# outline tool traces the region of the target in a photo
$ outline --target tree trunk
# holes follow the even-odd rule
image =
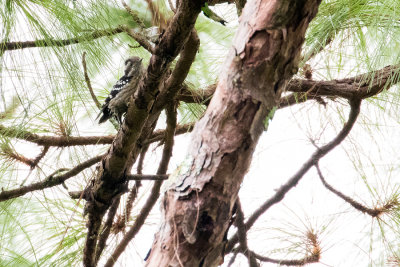
[[[266,116],[276,105],[289,78],[296,72],[305,32],[311,19],[316,15],[320,0],[249,0],[242,12],[239,27],[228,56],[223,66],[215,94],[203,118],[196,124],[187,158],[169,180],[169,184],[161,202],[163,218],[147,262],[147,266],[215,266],[221,264],[223,260],[226,237],[234,212],[234,206],[242,180],[248,169],[256,144],[263,130],[263,121]]]

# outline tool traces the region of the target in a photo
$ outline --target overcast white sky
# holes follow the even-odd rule
[[[301,232],[311,228],[321,233],[320,240],[323,251],[321,262],[312,266],[376,266],[387,260],[388,254],[383,254],[389,250],[384,247],[377,223],[367,216],[360,213],[325,189],[313,169],[301,181],[296,188],[292,189],[283,201],[270,209],[249,232],[249,244],[250,248],[269,257],[286,259],[304,257],[304,248],[297,248],[298,254],[291,254],[287,247],[293,248],[293,243],[301,242]],[[261,136],[250,170],[243,183],[240,195],[245,215],[249,215],[264,201],[274,194],[274,190],[289,179],[311,155],[316,150],[309,140],[314,140],[321,145],[331,140],[343,125],[343,118],[347,119],[348,108],[340,103],[329,102],[326,108],[313,101],[277,111],[267,131]],[[390,110],[383,111],[372,104],[363,103],[361,116],[355,128],[343,144],[321,160],[321,167],[327,181],[337,189],[363,203],[371,206],[392,192],[399,183],[399,163],[400,137],[398,121],[390,115]],[[130,246],[131,250],[122,257],[123,266],[135,265],[140,266],[151,245],[159,220],[157,215],[159,208],[157,204],[144,228],[137,236]],[[170,164],[170,173],[185,157],[186,149],[190,142],[190,135],[177,137],[173,153],[174,157]],[[158,159],[159,148],[146,162],[145,173],[154,173],[154,166]],[[396,242],[399,237],[399,232],[388,232],[386,240]],[[35,156],[37,152],[26,146],[20,150],[23,154]],[[247,266],[247,261],[242,258],[233,266]],[[97,133],[97,126],[93,125],[84,134]],[[145,183],[142,190],[149,190],[151,183]],[[2,79],[2,89],[4,94],[7,82]],[[20,53],[19,61],[24,54],[29,55],[32,51]],[[14,91],[7,91],[6,96],[12,95]],[[265,264],[262,266],[276,266],[273,264]],[[141,197],[141,204],[147,198]],[[377,130],[376,125],[380,125],[380,131]],[[362,165],[363,169],[355,170]],[[376,193],[372,198],[371,191]],[[367,184],[373,189],[368,189]]]

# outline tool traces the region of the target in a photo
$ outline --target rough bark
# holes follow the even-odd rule
[[[84,266],[95,266],[95,253],[97,240],[103,216],[112,202],[114,198],[126,190],[126,175],[135,161],[138,152],[144,141],[153,131],[158,114],[151,115],[154,101],[159,93],[159,88],[169,69],[170,64],[182,49],[192,30],[197,17],[201,9],[203,2],[199,0],[195,1],[190,1],[181,1],[174,16],[164,34],[160,37],[160,41],[156,47],[148,65],[146,74],[141,83],[131,104],[128,109],[125,119],[114,140],[107,154],[104,158],[98,171],[97,176],[93,182],[86,190],[91,197],[86,203],[85,210],[88,215],[88,222],[87,224],[88,232],[85,244],[83,260]]]
[[[234,211],[234,206],[241,183],[250,163],[254,149],[263,129],[263,120],[270,110],[277,105],[282,91],[288,80],[296,71],[305,32],[311,19],[316,15],[320,0],[289,1],[267,0],[256,0],[247,2],[241,17],[239,28],[228,56],[223,67],[215,94],[204,116],[195,126],[188,156],[175,175],[171,175],[167,189],[163,196],[162,205],[163,218],[147,262],[147,266],[215,266],[221,263],[226,237]]]

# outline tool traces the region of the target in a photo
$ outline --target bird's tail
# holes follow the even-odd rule
[[[97,114],[96,121],[100,116],[99,123],[100,124],[106,121],[110,118],[112,117],[112,115],[110,109],[108,107],[104,107],[104,109],[103,107],[98,115]]]

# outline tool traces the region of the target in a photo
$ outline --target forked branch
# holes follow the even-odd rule
[[[27,193],[39,190],[44,190],[42,189],[53,187],[64,183],[66,180],[75,176],[85,169],[90,167],[101,160],[104,155],[99,155],[88,160],[76,166],[63,174],[59,175],[51,175],[46,178],[40,182],[32,183],[32,184],[15,189],[3,191],[3,189],[0,193],[0,201],[3,201],[25,195]]]
[[[283,185],[279,188],[273,196],[262,204],[249,218],[245,224],[246,229],[250,229],[254,224],[259,217],[263,214],[271,207],[276,204],[280,202],[291,189],[294,188],[311,167],[323,157],[342,142],[347,136],[350,132],[356,121],[360,111],[361,99],[350,99],[350,108],[351,108],[348,121],[344,125],[342,129],[336,137],[332,141],[321,147],[316,150],[313,154],[293,176]],[[226,252],[230,252],[238,241],[238,232],[229,240]]]
[[[263,262],[267,262],[281,265],[292,266],[302,266],[307,264],[319,262],[321,254],[321,249],[317,234],[307,230],[306,235],[306,242],[307,250],[306,254],[303,258],[299,259],[276,259],[260,255],[250,250],[244,250],[242,246],[235,250],[235,253],[239,252],[245,255],[251,255],[253,258]]]
[[[244,224],[244,216],[239,197],[238,197],[236,201],[236,213],[235,226],[236,224],[238,230],[237,231],[239,240],[240,250],[248,259],[249,266],[252,267],[257,267],[259,266],[255,259],[254,254],[249,250],[247,242],[247,230]]]
[[[134,238],[143,225],[148,215],[159,197],[162,181],[156,181],[153,186],[150,195],[136,220],[131,228],[126,234],[110,257],[106,262],[105,267],[110,267],[114,265],[114,264],[125,249],[130,241]],[[162,156],[157,173],[159,175],[165,175],[168,169],[169,162],[172,155],[172,151],[174,142],[174,135],[176,124],[176,118],[177,114],[175,105],[171,104],[166,110],[167,116],[167,121],[166,142],[165,142]]]
[[[381,69],[371,72],[361,74],[353,77],[336,80],[324,81],[301,79],[292,79],[286,87],[286,91],[292,93],[282,97],[281,97],[278,109],[305,102],[312,99],[319,99],[322,97],[342,98],[350,100],[356,98],[363,99],[377,95],[385,89],[389,89],[388,85],[388,81],[391,81],[390,85],[400,82],[400,79],[392,79],[398,74],[400,66],[396,65],[390,65]],[[203,103],[207,105],[217,87],[214,83],[203,90],[197,90],[190,91],[187,87],[183,86],[180,93],[177,98],[181,101],[188,103]]]

